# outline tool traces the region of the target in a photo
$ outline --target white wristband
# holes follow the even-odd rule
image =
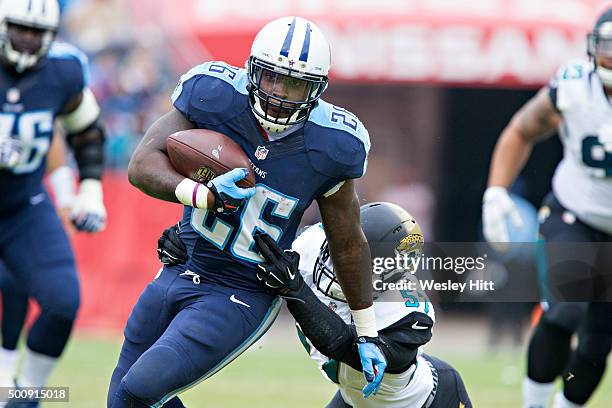
[[[184,178],[177,186],[175,190],[175,195],[179,201],[184,205],[191,206],[195,208],[203,209],[207,209],[208,188],[202,184],[187,178]]]
[[[49,174],[49,183],[54,193],[55,203],[58,208],[70,208],[73,204],[76,196],[75,179],[73,170],[68,165],[59,167]]]
[[[351,312],[356,329],[358,337],[364,336],[369,337],[378,337],[374,307],[373,305],[365,309],[355,310],[351,310]]]

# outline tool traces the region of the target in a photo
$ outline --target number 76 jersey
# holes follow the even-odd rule
[[[315,200],[323,196],[333,194],[345,180],[359,178],[365,173],[370,145],[368,131],[352,113],[321,100],[311,113],[306,123],[289,134],[274,141],[267,140],[250,108],[247,87],[249,82],[246,71],[221,62],[210,62],[196,67],[183,75],[172,96],[174,107],[199,128],[210,129],[226,135],[240,145],[250,160],[250,170],[256,177],[256,194],[248,200],[233,214],[217,215],[209,211],[185,206],[179,236],[186,243],[190,257],[186,267],[208,281],[249,290],[262,290],[256,278],[256,265],[263,260],[255,249],[253,235],[260,231],[268,233],[284,248],[290,248],[304,211]]]
[[[562,205],[576,214],[579,219],[594,228],[612,235],[612,105],[604,90],[602,83],[595,70],[592,63],[583,61],[573,61],[561,68],[550,84],[551,98],[563,119],[559,134],[564,147],[564,155],[555,172],[552,185],[555,195]]]
[[[18,140],[22,148],[17,166],[9,170],[0,168],[0,213],[13,211],[27,204],[30,198],[41,193],[44,189],[42,182],[46,167],[46,159],[52,136],[56,117],[63,112],[68,102],[80,94],[87,86],[88,79],[87,62],[85,55],[75,47],[65,43],[55,42],[46,57],[35,67],[19,75],[9,72],[4,66],[0,66],[0,140],[10,138]]]

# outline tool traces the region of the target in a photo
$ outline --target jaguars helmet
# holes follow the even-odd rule
[[[260,30],[252,45],[251,52],[246,64],[249,81],[248,91],[251,108],[261,126],[269,133],[279,133],[307,120],[309,114],[328,84],[328,73],[331,63],[331,53],[329,43],[319,28],[312,22],[303,18],[293,16],[280,18],[269,23]],[[277,89],[285,87],[298,90],[297,95],[291,98],[284,92]]]
[[[379,258],[395,257],[399,255],[410,257],[417,257],[423,255],[424,239],[419,224],[412,215],[397,205],[386,202],[375,202],[364,205],[360,209],[361,225],[369,246],[372,259]],[[317,289],[329,297],[338,301],[347,302],[336,276],[331,261],[327,239],[321,247],[319,255],[315,263],[313,274],[313,279]],[[407,269],[392,269],[386,270],[379,274],[373,272],[373,280],[378,280],[384,283],[397,282],[408,274],[414,272],[409,268]],[[373,296],[375,300],[382,293],[373,289]]]
[[[612,58],[612,8],[608,8],[598,19],[595,24],[592,32],[587,35],[587,47],[589,56],[592,58],[596,66],[597,73],[606,87],[612,87],[612,69],[604,67],[598,63],[597,57],[603,55],[607,58]]]
[[[14,67],[16,71],[20,73],[36,65],[48,52],[58,29],[60,20],[60,9],[57,0],[5,0],[0,2],[0,56],[5,62]],[[25,52],[17,50],[11,37],[9,28],[11,24],[42,30],[41,46],[33,52]]]

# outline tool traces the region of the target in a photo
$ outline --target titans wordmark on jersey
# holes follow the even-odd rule
[[[354,406],[369,408],[399,408],[424,406],[434,386],[434,381],[430,365],[421,355],[420,349],[417,358],[417,364],[413,364],[404,372],[397,374],[386,373],[376,398],[364,399],[362,392],[365,382],[362,372],[358,371],[347,365],[330,359],[322,354],[300,333],[301,340],[312,358],[318,365],[324,377],[338,384],[343,399]],[[321,223],[307,228],[293,243],[292,249],[300,254],[299,269],[305,281],[320,300],[343,319],[347,324],[351,324],[351,313],[347,303],[337,301],[328,297],[316,288],[313,277],[314,267],[325,237]],[[390,326],[413,313],[425,313],[435,322],[434,309],[425,294],[407,291],[388,291],[382,293],[375,301],[374,306],[377,326],[379,330]]]
[[[52,46],[47,56],[35,67],[18,76],[4,68],[0,68],[0,138],[14,138],[22,141],[23,149],[17,166],[11,170],[0,170],[0,211],[12,211],[26,204],[30,197],[40,194],[43,190],[42,179],[45,172],[47,154],[53,133],[55,119],[60,114],[71,99],[82,92],[88,81],[86,56],[76,48],[68,44],[56,42]]]
[[[612,106],[592,63],[583,61],[573,61],[561,68],[550,83],[552,101],[564,119],[559,134],[564,147],[564,155],[555,172],[553,180],[553,191],[562,205],[572,211],[585,223],[599,230],[612,234]]]
[[[265,140],[249,105],[247,88],[248,80],[246,71],[221,62],[210,62],[194,68],[183,75],[172,97],[174,107],[198,127],[220,132],[237,142],[247,154],[257,181],[255,194],[232,215],[216,215],[206,210],[185,207],[180,230],[181,239],[186,243],[190,256],[186,267],[210,281],[252,290],[260,288],[255,276],[256,266],[262,259],[254,249],[253,235],[258,231],[264,231],[276,239],[283,248],[290,248],[303,213],[312,202],[345,180],[361,177],[365,173],[370,144],[368,132],[359,120],[350,112],[320,100],[304,125],[290,134],[275,141]]]

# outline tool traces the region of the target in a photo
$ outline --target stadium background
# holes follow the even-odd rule
[[[154,250],[160,231],[180,218],[180,207],[145,196],[127,183],[126,169],[131,153],[150,123],[171,107],[169,96],[180,74],[192,66],[210,60],[221,60],[243,67],[254,34],[266,22],[281,15],[299,14],[318,23],[332,43],[332,70],[330,86],[323,98],[356,113],[370,131],[372,146],[367,174],[358,184],[362,201],[394,201],[412,212],[421,223],[428,241],[480,241],[480,199],[485,186],[490,154],[499,133],[515,111],[569,58],[585,56],[585,36],[603,3],[598,0],[336,0],[251,1],[185,0],[70,0],[65,2],[61,37],[81,47],[91,59],[91,87],[100,101],[108,130],[107,163],[109,169],[104,179],[109,224],[106,231],[96,236],[73,236],[82,282],[82,307],[77,324],[77,333],[52,380],[54,384],[71,386],[71,407],[103,406],[109,377],[118,354],[124,321],[145,284],[153,277],[159,267]],[[524,360],[523,354],[532,304],[485,305],[474,303],[459,305],[443,298],[431,350],[460,368],[476,407],[518,407]],[[323,406],[334,388],[323,380],[300,348],[287,315],[282,315],[270,333],[257,345],[216,377],[186,394],[188,406],[235,406],[298,407]],[[561,152],[559,142],[552,140],[538,146],[515,188],[536,206],[550,187],[550,177]],[[610,375],[590,406],[607,407],[612,394]],[[304,217],[307,224],[317,219],[316,207]]]

